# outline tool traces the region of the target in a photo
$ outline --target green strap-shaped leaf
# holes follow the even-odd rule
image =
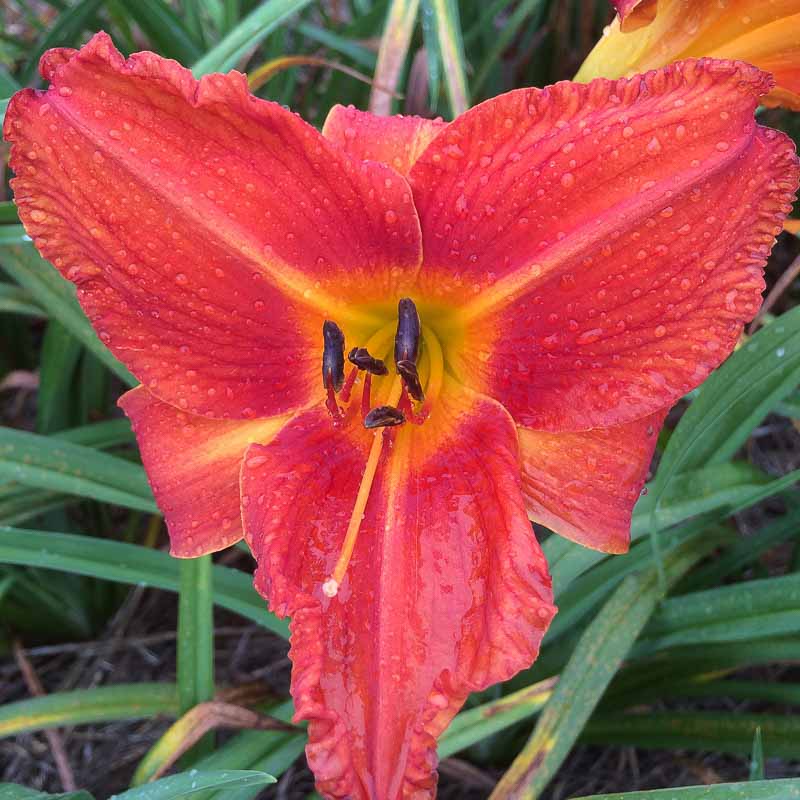
[[[56,47],[73,47],[82,44],[81,35],[83,31],[94,26],[91,24],[95,14],[102,4],[102,0],[81,0],[75,4],[68,7],[53,21],[48,25],[46,31],[29,52],[29,57],[19,76],[20,83],[27,86],[35,77],[40,57],[46,50]]]
[[[126,3],[125,8],[130,17],[147,35],[153,46],[162,56],[175,59],[185,64],[194,62],[201,57],[202,51],[181,18],[162,0],[136,0],[136,2]]]
[[[672,435],[660,462],[657,477],[651,488],[654,515],[658,515],[677,474],[711,464],[719,464],[731,458],[766,414],[795,388],[800,380],[800,308],[795,308],[761,330],[744,346],[733,354],[703,385]]]
[[[146,718],[160,715],[175,716],[178,712],[178,702],[176,685],[167,683],[140,683],[118,685],[53,693],[45,696],[0,705],[0,737],[7,737],[26,732],[58,727],[128,719]]]
[[[575,798],[575,800],[795,800],[800,797],[800,779],[781,779],[764,781],[734,783],[689,787],[597,795],[587,797]]]
[[[179,562],[165,553],[136,545],[71,534],[0,527],[0,563],[30,565],[96,577],[115,582],[147,585],[175,591],[179,588]],[[244,572],[217,565],[213,567],[214,602],[251,620],[288,639],[288,624],[267,611],[266,603],[256,592],[252,584],[252,577]]]
[[[8,284],[0,283],[0,313],[9,313],[40,317],[46,316],[41,307],[37,304],[29,292],[19,287]]]
[[[532,800],[540,795],[566,757],[631,647],[664,594],[654,566],[637,574],[628,576],[605,604],[581,637],[560,677],[552,696],[541,715],[530,739],[497,786],[491,797],[495,799],[513,797],[517,800]],[[668,584],[674,583],[695,563],[718,544],[715,536],[699,535],[683,544],[664,559]]]
[[[705,712],[663,712],[649,711],[645,714],[597,714],[586,727],[581,737],[583,741],[598,744],[611,744],[649,748],[723,752],[744,755],[750,755],[755,731],[760,727],[770,755],[785,758],[796,758],[800,750],[800,716]]]
[[[0,800],[94,800],[93,796],[89,793],[85,791],[80,791],[51,794],[39,791],[15,784],[4,783],[0,783]]]
[[[390,92],[397,90],[401,72],[406,61],[419,8],[420,0],[390,0],[380,44],[374,75],[374,84],[370,97],[369,109],[373,114],[386,115],[391,114],[392,98]]]
[[[227,770],[203,771],[192,769],[185,772],[156,781],[112,796],[109,800],[179,800],[212,789],[224,789],[226,793],[231,790],[249,787],[263,787],[275,782],[275,778],[261,771]]]
[[[309,4],[312,0],[268,0],[259,5],[235,27],[215,46],[192,66],[192,71],[197,77],[213,72],[224,72],[234,67],[250,50],[254,48],[272,31],[289,16],[299,11]]]
[[[457,3],[453,0],[423,0],[423,10],[424,20],[432,29],[433,36],[426,36],[426,44],[435,41],[435,54],[441,59],[444,81],[452,116],[456,117],[466,111],[470,104],[466,73],[466,63],[463,40]],[[435,86],[438,82],[438,77],[434,72],[430,85]]]
[[[74,286],[60,276],[56,269],[37,254],[32,243],[0,247],[0,266],[15,282],[28,291],[33,300],[44,309],[49,317],[56,319],[128,385],[134,386],[139,383],[130,372],[113,356],[96,335],[76,299]],[[2,240],[3,225],[0,229],[0,245]]]
[[[180,710],[182,714],[198,704],[212,699],[215,691],[214,678],[213,572],[211,555],[204,555],[199,557],[179,560],[179,600],[177,656],[177,678]],[[214,737],[212,733],[198,743],[191,751],[191,757],[203,756],[213,748]]]
[[[755,580],[667,599],[654,616],[637,646],[637,652],[645,653],[677,645],[743,640],[752,640],[797,632],[800,618],[800,573],[760,580]]]
[[[50,437],[4,427],[0,427],[0,480],[15,481],[25,486],[94,499],[152,513],[159,513],[144,472],[141,466],[91,448]]]

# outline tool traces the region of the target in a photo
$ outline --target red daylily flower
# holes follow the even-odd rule
[[[761,301],[762,268],[791,203],[799,173],[793,146],[784,135],[755,125],[752,112],[772,80],[748,64],[707,60],[682,63],[634,79],[517,90],[479,105],[448,125],[412,118],[380,118],[336,106],[321,134],[280,106],[253,98],[239,73],[194,78],[177,64],[143,52],[124,60],[102,33],[80,51],[52,50],[41,61],[47,91],[24,90],[11,101],[6,121],[20,215],[41,253],[77,286],[79,299],[100,336],[144,384],[120,399],[135,428],[155,495],[167,518],[175,556],[194,556],[227,546],[244,534],[258,562],[256,584],[276,613],[291,615],[292,690],[298,719],[309,719],[308,759],[323,795],[334,798],[421,798],[435,795],[435,740],[470,693],[507,678],[533,662],[554,610],[545,562],[527,516],[578,542],[613,553],[627,550],[631,515],[667,408],[723,361]]]
[[[615,78],[661,67],[671,62],[692,57],[710,57],[745,61],[773,74],[777,84],[762,101],[766,105],[800,110],[800,0],[667,0],[611,0],[618,14],[580,68],[575,80],[587,81],[597,77]]]

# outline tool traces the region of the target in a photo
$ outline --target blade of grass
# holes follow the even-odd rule
[[[620,584],[581,637],[560,677],[552,696],[540,717],[532,735],[492,793],[491,800],[512,797],[516,800],[531,800],[539,796],[569,753],[583,728],[637,637],[654,611],[663,594],[655,568],[651,567],[637,574],[630,575]],[[673,583],[718,543],[713,536],[700,535],[684,543],[665,559],[668,583]]]
[[[673,480],[679,473],[711,464],[719,464],[729,459],[741,446],[766,413],[795,389],[800,379],[800,308],[793,308],[778,320],[762,329],[742,348],[733,354],[704,384],[672,435],[661,459],[657,476],[650,489],[651,517],[656,521]]]
[[[212,699],[214,695],[214,641],[212,563],[210,554],[201,557],[180,560],[179,572],[180,576],[178,622],[177,663],[177,679],[180,713],[184,714],[198,704]],[[214,738],[211,734],[199,742],[186,757],[189,763],[213,750]]]
[[[800,779],[791,778],[754,782],[731,783],[690,787],[598,795],[577,798],[573,800],[797,800],[800,796]]]
[[[15,245],[28,244],[31,240],[27,235],[24,228],[21,224],[7,224],[0,226],[0,247],[4,248]]]
[[[692,647],[678,647],[634,661],[621,671],[607,692],[603,702],[623,708],[628,698],[660,696],[660,692],[667,692],[669,686],[682,682],[711,680],[741,668],[772,663],[792,663],[800,660],[800,641],[795,637],[784,637],[764,640],[710,644],[702,648]]]
[[[458,714],[442,736],[438,748],[439,757],[444,758],[465,749],[518,722],[531,717],[541,711],[552,696],[555,679],[549,679],[524,688],[503,697],[469,709]]]
[[[469,95],[466,76],[466,63],[458,7],[455,0],[423,0],[423,14],[432,20],[443,68],[444,81],[452,116],[458,116],[469,108]]]
[[[0,313],[11,313],[39,317],[45,317],[45,312],[36,303],[30,293],[19,287],[4,283],[0,283]]]
[[[800,573],[745,582],[667,599],[654,615],[637,646],[637,653],[647,653],[670,646],[774,637],[781,634],[796,634],[800,617]]]
[[[111,581],[152,586],[174,591],[179,589],[179,570],[177,561],[166,553],[135,545],[71,534],[13,528],[0,526],[0,563],[31,565],[101,578]],[[214,599],[217,604],[250,619],[283,637],[288,638],[288,624],[267,611],[265,601],[254,591],[251,575],[216,564],[213,568]]]
[[[66,47],[78,45],[80,34],[85,30],[96,27],[93,23],[94,16],[102,4],[102,0],[80,0],[80,2],[66,8],[57,18],[48,25],[46,31],[29,52],[29,58],[18,76],[19,82],[23,85],[29,85],[35,77],[40,57],[46,50],[56,47]]]
[[[134,437],[128,418],[118,418],[101,422],[96,422],[55,433],[53,437],[78,445],[102,449],[124,444],[130,444],[134,442]]]
[[[800,705],[800,684],[784,682],[772,683],[760,681],[738,680],[709,680],[704,676],[698,676],[688,682],[682,682],[678,679],[661,681],[640,691],[627,693],[614,697],[614,702],[604,703],[602,707],[604,711],[621,710],[669,697],[690,698],[719,698],[724,697],[747,701],[761,701],[783,705]]]
[[[158,511],[143,469],[138,465],[88,447],[50,437],[4,427],[0,427],[0,479],[15,481],[25,486],[74,495],[154,513]]]
[[[142,786],[134,788],[113,796],[108,800],[179,800],[212,789],[228,792],[246,787],[256,787],[261,791],[264,786],[275,783],[274,777],[259,771],[240,771],[236,770],[202,771],[193,768],[190,771],[167,777]]]
[[[504,23],[501,29],[496,32],[493,45],[486,54],[477,70],[473,84],[473,93],[477,96],[481,91],[500,57],[507,49],[524,25],[528,24],[532,27],[537,27],[546,4],[543,0],[522,0]],[[530,17],[534,18],[529,22]]]
[[[71,402],[74,398],[70,389],[73,383],[73,375],[81,353],[81,344],[56,320],[51,320],[47,326],[41,349],[39,390],[37,400],[36,431],[41,434],[47,434],[68,427],[70,423]]]
[[[138,24],[161,55],[178,60],[185,64],[194,62],[202,56],[202,49],[180,17],[162,0],[136,0],[136,2],[126,4],[125,8],[130,18]]]
[[[753,739],[753,743],[751,751],[751,759],[749,777],[751,781],[759,781],[764,779],[765,775],[765,770],[763,746],[762,741],[761,728],[757,726]]]
[[[136,683],[52,693],[44,696],[0,705],[0,737],[14,736],[21,733],[51,728],[118,720],[147,718],[161,715],[176,716],[178,712],[178,698],[176,685],[166,683]]]
[[[57,319],[88,349],[92,352],[124,382],[131,387],[139,383],[99,340],[79,305],[72,285],[62,278],[54,268],[37,254],[31,243],[21,246],[12,246],[0,248],[0,267],[18,284],[29,292],[31,296],[47,313],[50,318]]]
[[[369,109],[372,113],[380,115],[390,115],[392,106],[392,96],[389,92],[397,90],[401,73],[406,60],[419,7],[420,0],[391,0],[381,41],[374,76],[375,85],[370,96]]]
[[[760,727],[769,744],[770,756],[794,759],[800,751],[800,716],[706,712],[668,712],[648,711],[647,714],[605,714],[595,716],[586,727],[581,737],[582,741],[594,744],[610,744],[648,748],[681,749],[703,752],[707,751],[746,755],[750,754],[755,730]]]
[[[192,70],[197,77],[213,72],[230,70],[252,49],[289,16],[299,11],[309,4],[312,0],[268,0],[258,6],[226,35],[221,41],[193,65]]]
[[[350,58],[356,63],[370,70],[374,70],[376,62],[376,55],[359,44],[330,30],[308,22],[300,22],[294,27],[298,32],[310,39],[324,45],[328,48]]]
[[[51,511],[76,502],[75,498],[39,490],[21,489],[13,493],[0,495],[0,525],[10,526],[22,523]]]
[[[10,200],[5,201],[0,201],[0,223],[5,224],[19,224],[19,219],[16,206],[14,202]],[[0,90],[0,95],[3,93]]]

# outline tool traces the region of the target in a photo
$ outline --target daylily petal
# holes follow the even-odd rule
[[[632,31],[648,24],[654,20],[657,12],[658,0],[611,0],[619,16],[621,30],[624,32]]]
[[[228,547],[242,538],[239,486],[239,471],[245,451],[254,442],[267,443],[285,422],[286,418],[251,420],[224,420],[208,419],[183,412],[159,400],[145,388],[139,387],[124,394],[118,402],[131,421],[155,498],[165,517],[170,537],[172,555],[178,557],[194,557]]]
[[[666,410],[619,426],[578,432],[552,433],[519,428],[520,455],[522,466],[522,485],[529,516],[559,534],[582,545],[609,553],[625,553],[629,548],[631,515],[646,478],[660,428],[666,415]]]
[[[793,144],[785,135],[754,125],[753,110],[771,81],[764,73],[742,63],[705,60],[681,63],[630,80],[518,90],[483,103],[460,117],[427,149],[410,174],[423,229],[425,266],[419,277],[429,304],[462,304],[459,312],[437,324],[452,328],[446,359],[461,380],[503,402],[519,424],[546,431],[577,430],[623,424],[669,406],[708,375],[731,351],[745,322],[755,315],[763,287],[762,268],[797,188],[798,166]]]
[[[320,791],[328,798],[399,800],[435,797],[435,740],[470,693],[505,679],[532,662],[554,611],[545,561],[527,519],[520,490],[516,432],[508,414],[494,401],[447,383],[423,428],[409,425],[376,435],[386,437],[352,559],[337,597],[327,598],[321,588],[338,556],[374,437],[355,424],[334,430],[324,412],[316,409],[295,417],[268,445],[249,448],[241,474],[245,533],[259,564],[255,582],[276,613],[291,615],[292,690],[299,719],[309,719],[308,759]]]
[[[358,110],[352,106],[333,105],[327,117],[322,131],[324,136],[333,141],[354,158],[383,162],[402,174],[406,176],[427,146],[447,124],[439,118],[434,120],[413,116],[380,116]]]
[[[622,0],[614,3],[619,15],[589,55],[576,76],[576,80],[587,81],[597,77],[614,78],[661,67],[671,62],[692,57],[713,57],[744,60],[773,73],[778,85],[765,100],[766,105],[784,105],[800,110],[800,37],[798,33],[800,0],[730,0],[724,3],[714,0],[646,0]]]
[[[416,275],[421,257],[418,224],[407,182],[386,166],[352,160],[293,113],[249,94],[243,74],[209,75],[198,81],[178,63],[144,52],[124,60],[102,32],[79,51],[56,50],[44,56],[41,70],[52,86],[46,91],[23,90],[10,101],[3,132],[12,145],[15,198],[24,224],[42,254],[78,286],[78,298],[104,342],[157,397],[196,414],[239,417],[268,416],[301,406],[320,391],[321,324],[327,316],[356,325],[371,315],[341,302],[355,294],[365,306],[398,294]]]

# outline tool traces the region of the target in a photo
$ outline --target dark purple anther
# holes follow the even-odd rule
[[[404,414],[397,408],[390,406],[380,406],[371,410],[364,419],[364,426],[369,429],[384,427],[397,426],[403,424],[406,420]]]
[[[414,400],[420,401],[424,401],[424,394],[416,365],[411,360],[401,360],[396,363],[397,371],[402,378],[409,394]]]
[[[348,356],[348,360],[358,368],[377,376],[388,375],[388,369],[383,361],[372,356],[365,347],[352,348]]]
[[[322,369],[323,385],[326,389],[331,388],[336,392],[340,391],[344,382],[344,354],[345,338],[343,332],[336,323],[326,320],[323,325],[323,338],[324,344]]]
[[[398,321],[394,352],[395,363],[405,360],[415,363],[419,355],[420,333],[420,319],[414,302],[408,298],[404,298],[399,301],[398,308]]]

